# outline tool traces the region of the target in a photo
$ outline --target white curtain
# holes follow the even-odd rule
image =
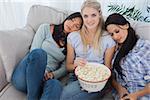
[[[29,10],[32,5],[37,4],[48,6],[49,6],[61,9],[68,10],[72,10],[74,11],[78,9],[78,10],[80,9],[80,5],[79,6],[77,6],[78,4],[82,4],[80,3],[84,0],[0,0],[0,30],[6,30],[4,29],[10,30],[15,28],[19,28],[23,27],[26,23],[26,18]],[[77,9],[73,9],[73,8],[77,8]]]

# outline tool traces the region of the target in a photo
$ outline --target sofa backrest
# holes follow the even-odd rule
[[[28,14],[27,21],[27,25],[33,28],[34,31],[36,32],[36,31],[40,25],[40,24],[45,23],[49,23],[58,24],[62,22],[63,22],[64,19],[70,14],[71,14],[71,11],[67,11],[58,9],[52,7],[37,5],[33,5],[30,9],[29,13]]]
[[[133,21],[129,21],[131,25],[136,32],[136,34],[140,36],[142,38],[150,41],[150,23],[143,22]]]

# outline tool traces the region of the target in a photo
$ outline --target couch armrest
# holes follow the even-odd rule
[[[0,57],[0,91],[5,87],[8,82],[6,80],[6,76],[3,65],[2,60]]]
[[[15,66],[20,60],[21,59],[22,59],[29,50],[29,47],[31,43],[32,39],[34,35],[34,34],[33,30],[30,27],[26,27],[22,29],[9,30],[7,31],[0,31],[0,58],[2,59],[2,63],[6,74],[7,81],[10,82],[11,77],[13,70]]]

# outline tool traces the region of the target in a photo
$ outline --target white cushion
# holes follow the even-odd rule
[[[148,40],[150,40],[150,23],[143,22],[133,21],[129,21],[131,25],[136,32],[136,34],[137,34],[142,38]]]
[[[22,59],[29,50],[29,47],[30,45],[34,34],[33,31],[24,29],[15,29],[17,30],[9,31],[0,31],[0,53],[1,57],[5,72],[6,72],[6,77],[8,82],[10,82],[11,76],[14,69],[14,68],[18,62],[19,62],[21,58]]]
[[[0,100],[27,100],[26,94],[24,94],[24,93],[17,90],[10,84],[9,84],[3,89],[4,90],[0,92]]]
[[[0,92],[4,87],[4,85],[5,87],[7,83],[5,73],[1,59],[0,57]]]
[[[54,8],[46,6],[35,5],[31,7],[28,15],[27,21],[27,25],[31,26],[35,31],[36,31],[41,24],[45,23],[49,23],[58,24],[62,22],[63,22],[63,21],[68,15],[68,13],[69,15],[71,11],[67,11]]]

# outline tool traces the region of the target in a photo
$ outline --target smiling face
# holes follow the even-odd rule
[[[97,10],[91,7],[85,7],[82,12],[82,16],[83,18],[84,24],[87,28],[88,29],[92,29],[97,28],[100,20],[100,12]]]
[[[122,43],[126,40],[128,33],[128,28],[129,28],[128,24],[124,25],[123,25],[109,24],[106,29],[107,29],[108,32],[116,42],[121,44]]]
[[[74,18],[70,20],[69,19],[64,22],[64,32],[67,33],[68,33],[79,30],[81,26],[82,22],[82,19],[79,17],[75,17],[77,18]]]

